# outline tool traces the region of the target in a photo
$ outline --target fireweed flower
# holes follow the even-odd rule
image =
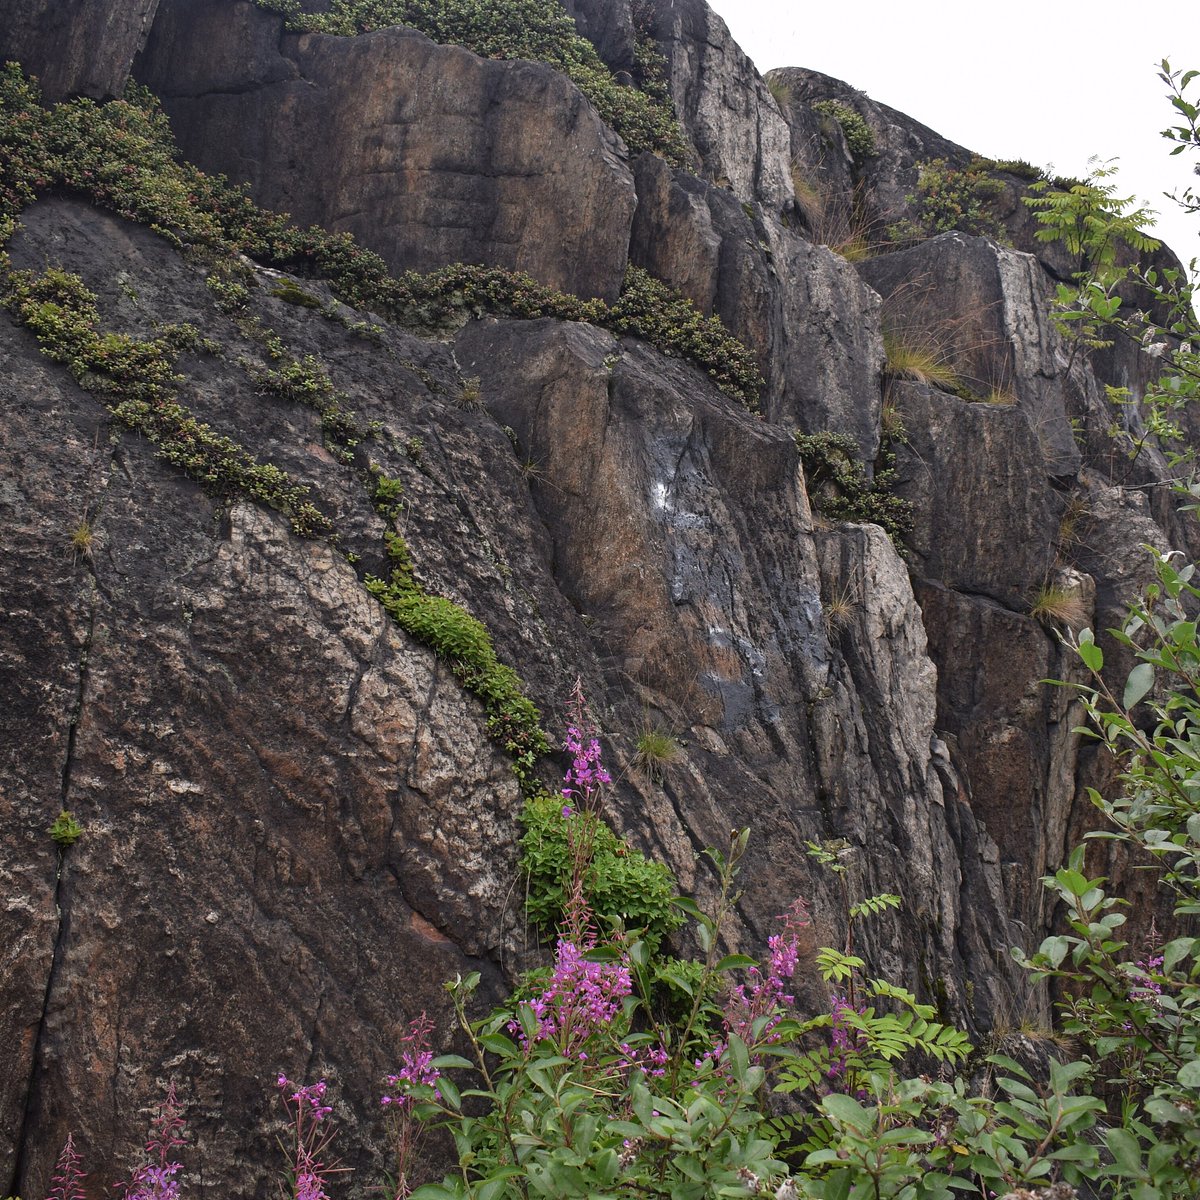
[[[145,1161],[133,1171],[130,1181],[125,1186],[122,1200],[178,1200],[180,1183],[175,1177],[182,1168],[182,1164],[171,1160],[172,1152],[185,1144],[183,1133],[185,1124],[173,1081],[151,1125],[151,1134],[145,1146]]]
[[[442,1072],[431,1065],[434,1057],[430,1043],[430,1037],[434,1029],[433,1023],[423,1011],[410,1025],[409,1032],[402,1038],[401,1065],[396,1073],[387,1076],[387,1084],[394,1090],[399,1089],[399,1094],[381,1096],[381,1105],[385,1107],[394,1106],[405,1108],[411,1106],[412,1096],[408,1089],[414,1086],[433,1087],[435,1099],[441,1097],[435,1086]]]
[[[292,1200],[330,1200],[323,1187],[329,1175],[343,1169],[321,1161],[331,1142],[334,1134],[322,1131],[321,1124],[332,1113],[332,1107],[324,1102],[327,1086],[324,1080],[312,1085],[298,1086],[281,1073],[276,1081],[283,1105],[292,1123],[294,1137],[290,1167],[294,1188]]]
[[[568,811],[578,804],[586,808],[592,797],[598,793],[601,787],[611,783],[611,777],[602,764],[600,741],[588,722],[581,682],[577,679],[572,692],[570,710],[571,718],[564,745],[572,760],[564,778],[562,793],[565,801],[563,816],[570,815]]]
[[[86,1200],[83,1185],[86,1176],[80,1169],[81,1160],[73,1145],[73,1134],[69,1133],[59,1155],[52,1178],[52,1185],[46,1200]]]
[[[847,1022],[848,1014],[861,1014],[864,1010],[862,1006],[852,1006],[846,997],[834,994],[831,998],[831,1062],[825,1073],[829,1079],[836,1079],[845,1073],[849,1056],[859,1050],[863,1041],[863,1032]]]
[[[1154,1003],[1162,993],[1162,986],[1153,977],[1164,965],[1163,955],[1151,955],[1137,962],[1136,967],[1130,969],[1134,983],[1129,992],[1129,999],[1133,1001],[1147,1001]]]
[[[783,931],[768,938],[769,957],[765,972],[757,966],[748,970],[746,983],[731,989],[727,1000],[725,1016],[726,1035],[733,1034],[751,1046],[755,1041],[770,1042],[776,1040],[772,1032],[782,1018],[782,1010],[794,1004],[794,997],[787,989],[787,983],[794,975],[798,964],[800,931],[811,923],[805,902],[799,898],[778,918],[783,924]],[[756,1038],[754,1026],[763,1017],[768,1019]]]
[[[535,1040],[555,1041],[560,1054],[578,1059],[591,1035],[607,1029],[622,1010],[622,1000],[632,992],[632,980],[628,966],[623,962],[587,962],[582,956],[590,946],[577,947],[573,942],[562,938],[557,945],[554,970],[546,989],[528,1004],[537,1022]],[[526,1046],[527,1042],[519,1022],[513,1020],[508,1027]]]

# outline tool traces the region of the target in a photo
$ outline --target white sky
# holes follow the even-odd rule
[[[803,66],[834,76],[988,158],[1023,159],[1071,177],[1087,174],[1089,156],[1119,157],[1118,194],[1135,194],[1161,214],[1155,231],[1185,261],[1200,254],[1200,218],[1183,215],[1161,193],[1200,183],[1190,170],[1200,157],[1188,153],[1172,158],[1160,131],[1174,121],[1156,67],[1165,56],[1176,69],[1200,68],[1200,4],[1193,0],[1168,5],[1152,0],[1132,4],[1113,0],[1006,0],[1001,4],[940,0],[790,0],[708,0],[761,71],[782,66]]]

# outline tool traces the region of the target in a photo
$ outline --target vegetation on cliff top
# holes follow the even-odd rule
[[[678,167],[688,166],[690,155],[662,77],[662,64],[649,33],[641,28],[637,58],[638,87],[619,84],[590,41],[579,34],[573,20],[556,0],[335,0],[326,12],[306,12],[297,0],[254,0],[260,7],[284,15],[291,30],[350,36],[389,26],[405,26],[419,30],[438,43],[463,46],[483,58],[524,59],[545,63],[570,78],[592,104],[603,121],[623,138],[632,152],[651,151]]]
[[[202,248],[229,268],[242,253],[271,266],[324,277],[341,300],[422,333],[445,331],[484,311],[526,318],[549,317],[593,323],[619,334],[639,337],[666,353],[694,362],[724,391],[754,411],[764,382],[750,351],[715,318],[705,317],[680,295],[635,267],[630,269],[622,295],[614,305],[561,293],[523,274],[499,268],[454,264],[426,274],[408,272],[393,277],[383,260],[347,235],[333,235],[318,227],[296,228],[286,215],[260,210],[239,187],[179,160],[168,122],[150,93],[133,86],[127,99],[100,106],[81,99],[42,109],[35,88],[12,63],[0,72],[0,219],[0,244],[7,240],[19,210],[52,188],[78,193],[124,217],[146,224],[180,248]]]

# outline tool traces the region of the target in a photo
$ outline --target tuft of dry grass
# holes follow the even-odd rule
[[[463,378],[461,389],[456,400],[457,407],[465,411],[474,412],[480,412],[484,410],[485,406],[482,395],[481,379],[477,376]]]
[[[861,599],[856,590],[849,583],[835,588],[822,605],[823,618],[828,634],[833,635],[848,627],[854,619],[854,615],[861,603]]]
[[[955,366],[954,357],[935,335],[930,332],[892,329],[884,331],[884,345],[886,357],[885,372],[894,378],[910,380],[935,386],[954,393],[960,389],[961,381]]]
[[[94,529],[90,521],[85,516],[72,531],[70,538],[70,545],[74,556],[86,559],[91,557],[94,538]]]
[[[672,766],[680,759],[682,752],[680,745],[676,739],[660,727],[647,726],[639,733],[635,744],[634,765],[654,782],[661,783]]]
[[[1037,591],[1030,605],[1030,615],[1048,627],[1065,627],[1073,632],[1085,628],[1090,620],[1090,613],[1084,599],[1078,592],[1060,586],[1046,585]]]

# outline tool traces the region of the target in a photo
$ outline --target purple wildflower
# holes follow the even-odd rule
[[[572,756],[572,762],[564,777],[562,793],[565,800],[564,815],[577,803],[588,809],[592,797],[598,794],[601,787],[611,783],[611,777],[602,764],[600,741],[587,721],[586,708],[581,682],[577,680],[572,692],[571,718],[563,748]]]
[[[82,1184],[86,1176],[80,1170],[80,1157],[75,1150],[73,1142],[73,1134],[69,1133],[60,1153],[52,1178],[52,1185],[46,1200],[86,1200]]]
[[[324,1102],[327,1086],[324,1080],[312,1085],[298,1086],[281,1073],[276,1082],[286,1112],[291,1120],[294,1134],[290,1167],[293,1184],[293,1200],[330,1200],[323,1189],[329,1175],[344,1169],[324,1162],[323,1158],[332,1141],[333,1133],[322,1131],[321,1124],[332,1113],[332,1107]]]
[[[797,898],[778,919],[784,924],[783,932],[768,937],[769,963],[765,975],[759,967],[751,967],[747,973],[747,982],[732,989],[726,1007],[725,1021],[726,1035],[734,1034],[750,1046],[756,1041],[770,1042],[776,1040],[772,1031],[782,1018],[782,1009],[794,1004],[794,997],[787,989],[787,981],[793,977],[798,966],[800,930],[811,924],[804,900]],[[767,1022],[755,1038],[754,1025],[764,1016]]]
[[[394,1074],[387,1076],[389,1087],[401,1089],[401,1095],[381,1097],[381,1106],[388,1107],[393,1105],[405,1108],[411,1106],[412,1096],[408,1089],[414,1086],[434,1088],[434,1096],[439,1097],[435,1084],[442,1072],[431,1065],[434,1057],[430,1044],[430,1036],[434,1029],[433,1023],[423,1011],[411,1024],[408,1032],[402,1039],[401,1068]]]
[[[1133,1001],[1147,1001],[1154,1003],[1162,993],[1162,985],[1153,977],[1164,965],[1163,955],[1151,955],[1138,962],[1131,972],[1136,982],[1129,990],[1129,999]]]
[[[123,1200],[178,1200],[180,1184],[175,1176],[183,1167],[178,1161],[170,1161],[173,1151],[185,1144],[183,1133],[185,1124],[177,1098],[174,1082],[171,1082],[164,1100],[152,1122],[150,1136],[145,1146],[146,1160],[134,1170],[123,1194]]]
[[[834,994],[831,998],[831,1060],[826,1072],[827,1077],[832,1080],[841,1077],[846,1071],[850,1056],[861,1049],[864,1037],[863,1031],[847,1020],[848,1014],[860,1014],[865,1010],[860,1006],[852,1005],[846,997]]]
[[[550,1040],[556,1042],[560,1054],[577,1058],[591,1034],[606,1028],[622,1010],[622,1000],[632,992],[632,980],[628,966],[623,962],[589,962],[582,957],[589,947],[579,948],[569,940],[561,939],[557,946],[554,971],[546,989],[528,1005],[537,1021],[535,1040]],[[519,1022],[511,1022],[510,1029],[525,1041]]]

